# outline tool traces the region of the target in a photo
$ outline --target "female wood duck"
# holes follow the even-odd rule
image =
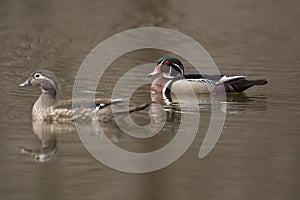
[[[68,100],[59,102],[56,102],[56,97],[60,90],[60,86],[56,77],[54,73],[46,70],[39,70],[33,73],[32,73],[29,79],[19,85],[20,87],[31,86],[37,86],[42,90],[42,94],[40,96],[36,101],[33,106],[32,111],[32,116],[33,120],[55,121],[63,123],[67,123],[72,122],[77,119],[86,119],[93,116],[97,115],[97,120],[102,121],[107,121],[112,119],[112,112],[110,106],[111,105],[116,103],[120,103],[120,101],[114,101],[110,99],[97,99],[92,103],[86,102],[80,103],[78,108],[72,108],[72,100]],[[141,105],[129,107],[129,112],[131,112],[143,109],[149,105],[147,104],[143,104]],[[127,112],[123,108],[123,111],[118,111],[113,114],[121,114]]]
[[[193,74],[184,74],[184,69],[183,65],[177,58],[169,57],[162,57],[157,61],[157,65],[153,72],[147,75],[150,76],[161,74],[163,75],[153,80],[151,87],[151,95],[162,94],[163,98],[170,98],[170,93],[173,91],[179,92],[183,94],[191,92],[187,90],[187,83],[194,89],[193,93],[199,94],[203,94],[213,92],[218,92],[222,91],[223,87],[219,87],[223,85],[227,93],[238,92],[242,92],[247,89],[255,85],[263,85],[267,83],[267,80],[263,79],[257,80],[246,80],[245,76],[239,75],[232,76],[224,75]]]

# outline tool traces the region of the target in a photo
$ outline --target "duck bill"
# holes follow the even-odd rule
[[[20,84],[19,83],[19,87],[31,86],[30,85],[30,79],[29,79],[24,82]]]
[[[157,66],[154,70],[153,72],[148,74],[148,77],[150,77],[154,75],[160,74],[161,72],[161,64],[157,65]]]

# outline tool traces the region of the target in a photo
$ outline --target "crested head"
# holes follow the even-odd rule
[[[34,72],[33,72],[29,78],[23,83],[18,86],[22,86],[20,87],[29,86],[35,86],[40,87],[43,93],[50,93],[54,95],[60,91],[60,87],[57,79],[54,73],[50,71],[46,70],[38,70]]]
[[[56,96],[59,91],[60,91],[60,87],[57,79],[54,73],[51,72],[46,70],[38,70],[34,72],[33,72],[29,78],[23,83],[18,86],[24,87],[27,86],[35,86],[39,87],[42,91],[42,93],[38,99],[34,104],[32,110],[32,115],[33,119],[45,119],[46,116],[49,108],[56,103]]]
[[[184,68],[182,63],[177,58],[171,57],[161,57],[161,58],[157,60],[157,65],[154,71],[148,75],[150,76],[158,74],[163,73],[163,76],[167,78],[174,78],[180,76],[184,74]]]

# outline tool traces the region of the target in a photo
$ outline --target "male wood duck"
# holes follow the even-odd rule
[[[72,122],[77,119],[88,119],[88,118],[96,115],[98,121],[107,121],[112,119],[113,115],[110,105],[117,103],[120,103],[120,101],[116,101],[109,99],[96,99],[94,103],[84,102],[80,102],[79,107],[77,108],[72,108],[72,100],[68,100],[57,102],[56,99],[57,95],[60,91],[60,86],[56,77],[54,73],[46,70],[38,70],[31,74],[29,79],[19,85],[20,87],[31,86],[37,86],[42,90],[42,94],[40,96],[36,101],[33,106],[32,111],[32,116],[33,120],[55,121],[62,123],[68,123]],[[143,104],[141,105],[133,106],[129,107],[129,112],[140,110],[146,108],[149,104]],[[126,113],[126,110],[122,109],[124,110],[117,111],[113,114],[119,114]]]
[[[191,92],[187,90],[187,83],[194,89],[193,93],[199,94],[203,94],[213,92],[217,93],[223,90],[222,84],[223,85],[227,93],[238,93],[242,92],[251,87],[255,85],[263,85],[267,83],[267,80],[263,79],[255,80],[246,80],[244,75],[219,75],[197,74],[184,74],[184,67],[182,63],[177,58],[169,57],[162,57],[157,61],[157,65],[153,72],[147,75],[150,76],[161,74],[163,75],[153,80],[151,87],[151,94],[153,95],[162,94],[162,97],[170,99],[170,94],[173,90],[179,92],[183,94]]]

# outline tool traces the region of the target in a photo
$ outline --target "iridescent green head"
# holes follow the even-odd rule
[[[184,74],[184,69],[183,65],[177,58],[171,57],[161,57],[161,58],[157,60],[157,65],[153,72],[147,75],[150,76],[156,75],[162,73],[163,73],[163,76],[167,78],[174,78]]]

